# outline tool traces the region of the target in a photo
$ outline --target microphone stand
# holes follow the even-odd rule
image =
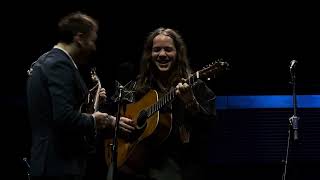
[[[296,81],[295,66],[290,66],[291,81],[293,94],[292,93],[293,105],[293,114],[289,119],[289,125],[288,136],[286,154],[286,158],[284,161],[284,165],[285,165],[283,174],[282,179],[283,180],[287,179],[286,178],[287,167],[289,150],[291,140],[290,139],[291,135],[292,136],[291,128],[293,131],[293,137],[295,142],[298,141],[298,122],[300,118],[297,115],[297,106],[296,87]]]
[[[26,174],[28,178],[28,180],[30,180],[30,166],[28,162],[26,157],[25,157],[21,160],[23,160],[26,166],[27,170],[26,169]]]
[[[294,136],[294,141],[297,141],[298,139],[298,122],[300,118],[297,115],[297,105],[296,88],[296,81],[295,68],[292,68],[290,72],[291,72],[292,81],[293,89],[293,110],[294,114],[289,119],[290,124],[292,127],[292,128],[294,131],[293,138]]]
[[[119,86],[118,106],[118,108],[117,113],[115,126],[113,138],[112,149],[111,166],[110,166],[108,171],[107,180],[116,180],[117,178],[117,166],[118,146],[117,136],[118,136],[120,116],[120,109],[122,101],[122,91],[124,87],[123,86]]]

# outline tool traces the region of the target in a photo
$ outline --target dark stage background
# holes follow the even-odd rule
[[[240,95],[291,95],[289,64],[292,59],[297,60],[297,95],[320,94],[320,76],[318,63],[319,59],[319,12],[315,5],[310,4],[276,3],[224,3],[178,2],[164,1],[137,3],[103,1],[57,1],[21,2],[13,1],[6,5],[2,4],[2,10],[9,10],[2,13],[2,37],[5,41],[3,52],[2,78],[1,109],[10,117],[5,119],[6,148],[9,154],[9,175],[13,171],[23,176],[24,166],[20,159],[29,155],[30,136],[25,101],[25,84],[29,65],[56,43],[55,29],[59,18],[72,11],[79,10],[87,13],[98,19],[100,26],[97,54],[93,57],[92,65],[97,67],[97,72],[105,89],[112,88],[115,79],[125,83],[136,75],[144,40],[148,33],[159,26],[170,27],[178,30],[186,41],[192,68],[196,70],[201,68],[215,60],[222,58],[231,65],[231,70],[207,83],[219,96]],[[286,146],[288,119],[292,114],[292,109],[238,109],[218,110],[218,120],[212,134],[212,171],[216,179],[281,179]],[[320,109],[300,109],[299,114],[302,119],[301,131],[302,139],[299,143],[291,146],[288,168],[288,179],[319,179],[318,171],[320,167],[320,126]],[[132,68],[125,66],[121,69],[120,64],[125,62],[132,64]],[[82,69],[85,76],[86,69]]]

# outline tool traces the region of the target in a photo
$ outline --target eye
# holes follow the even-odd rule
[[[152,50],[154,52],[160,52],[162,48],[158,47],[153,47]]]
[[[172,47],[166,47],[163,49],[167,52],[169,52],[173,51],[173,48]]]
[[[161,51],[162,49],[166,52],[171,52],[175,49],[171,47],[154,47],[152,50],[152,51],[157,53]]]

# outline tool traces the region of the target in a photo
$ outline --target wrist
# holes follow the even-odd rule
[[[185,108],[189,110],[191,110],[198,111],[199,109],[199,104],[196,98],[195,97],[194,95],[192,99],[192,100],[185,104]]]
[[[107,116],[107,120],[109,127],[114,127],[114,123],[115,125],[114,120],[112,117],[113,116],[108,114]]]

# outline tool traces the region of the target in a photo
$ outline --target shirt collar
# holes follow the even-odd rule
[[[56,45],[52,48],[60,49],[61,50],[67,55],[74,65],[77,70],[78,68],[70,54],[64,49],[63,48]]]

